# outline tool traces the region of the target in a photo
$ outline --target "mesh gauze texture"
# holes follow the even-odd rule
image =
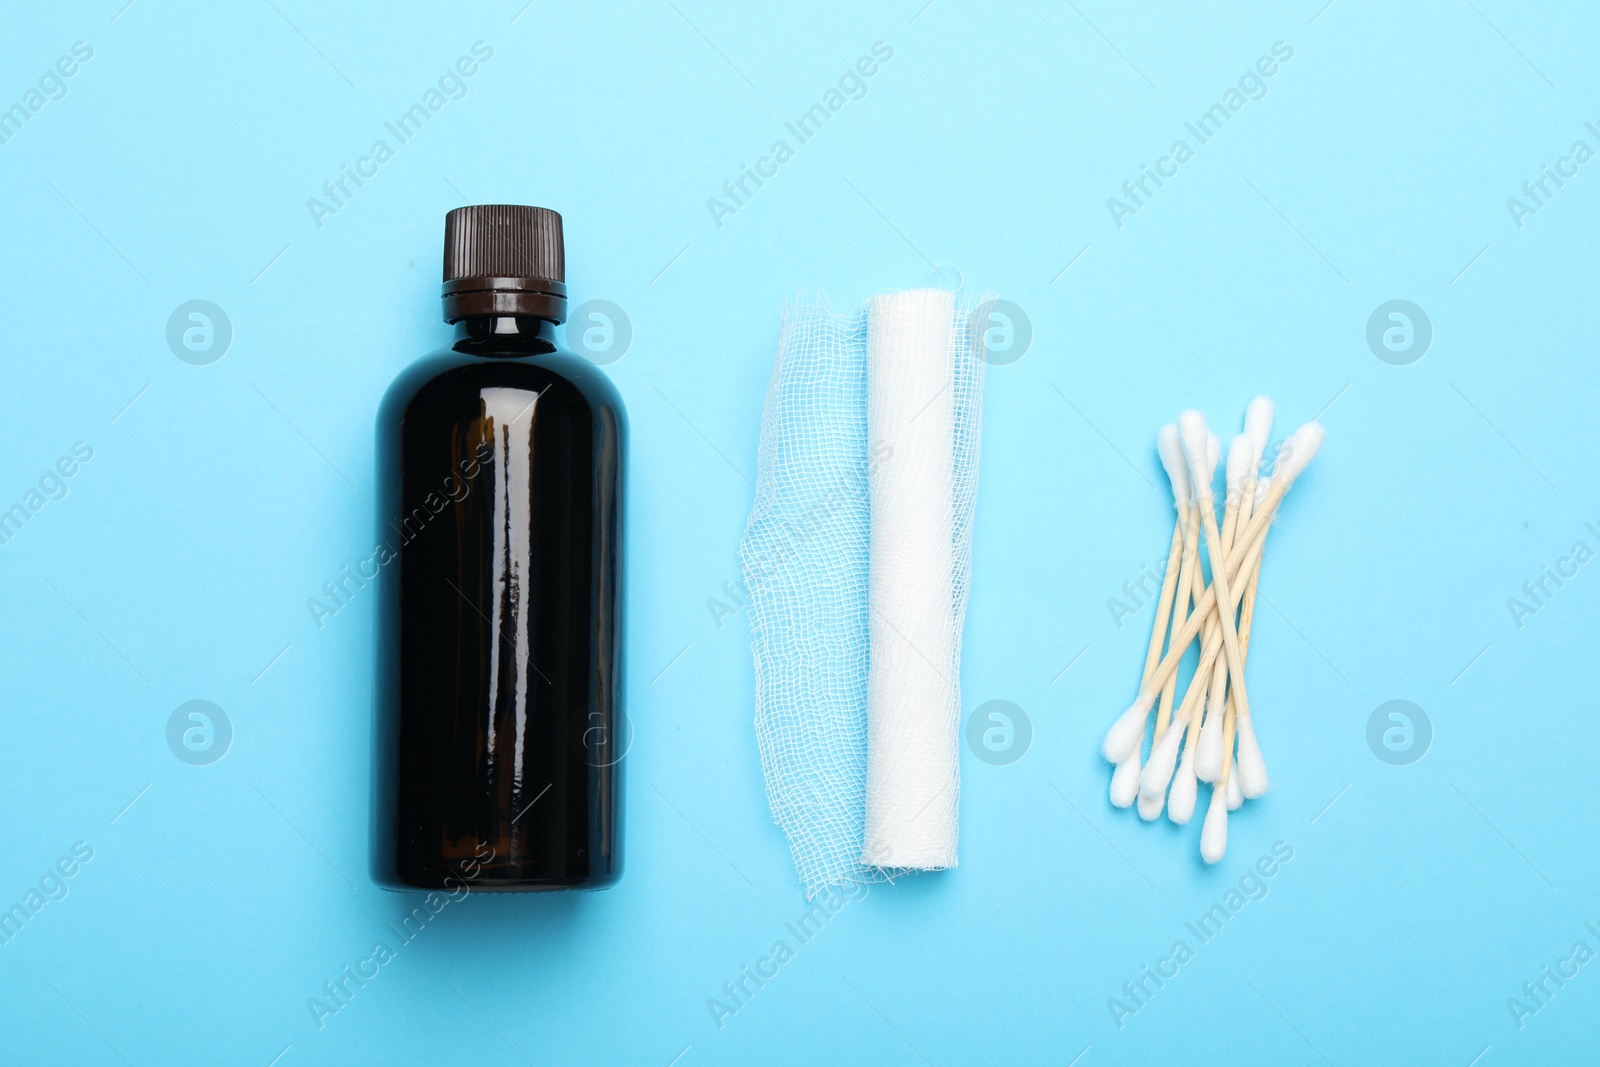
[[[944,297],[949,319],[947,390],[919,417],[948,419],[950,504],[935,521],[949,530],[951,547],[940,572],[926,577],[947,587],[940,618],[918,624],[939,631],[937,670],[949,683],[948,697],[927,710],[947,788],[916,803],[952,825],[950,862],[899,863],[893,846],[863,862],[868,782],[868,678],[871,661],[871,568],[898,566],[892,547],[881,542],[873,559],[871,482],[893,469],[895,442],[868,438],[868,308],[838,315],[824,303],[802,303],[786,310],[775,367],[764,405],[755,503],[741,546],[756,673],[756,731],[771,810],[786,837],[809,898],[831,885],[885,879],[901,868],[953,865],[953,825],[958,793],[954,771],[958,730],[960,633],[966,602],[979,451],[984,332],[990,303]],[[888,305],[876,302],[880,328]]]

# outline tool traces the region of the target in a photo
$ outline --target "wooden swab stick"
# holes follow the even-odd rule
[[[1137,747],[1142,741],[1144,721],[1157,696],[1156,686],[1163,685],[1174,676],[1188,645],[1215,615],[1216,592],[1214,582],[1197,599],[1197,604],[1180,633],[1176,635],[1149,683],[1136,700],[1111,727],[1102,746],[1103,753],[1108,760],[1121,763],[1112,756]],[[1195,677],[1208,677],[1221,645],[1220,632],[1213,626],[1206,626],[1206,635]],[[1255,543],[1241,547],[1242,555],[1230,563],[1230,571],[1242,575],[1260,552],[1267,530],[1264,525],[1254,531]],[[1230,591],[1230,609],[1234,608],[1245,587],[1242,581],[1236,591]]]
[[[1225,853],[1227,837],[1227,812],[1242,802],[1243,794],[1241,790],[1238,801],[1234,800],[1230,773],[1235,727],[1234,713],[1231,704],[1222,717],[1222,744],[1218,747],[1225,751],[1228,757],[1219,769],[1202,831],[1201,852],[1206,862],[1213,864],[1219,861]],[[1221,633],[1214,633],[1202,653],[1201,668],[1215,663],[1222,648]],[[1257,542],[1250,558],[1242,569],[1258,574],[1263,540]],[[1264,479],[1257,485],[1257,495],[1264,502],[1271,498],[1270,480]],[[1185,700],[1185,710],[1192,713],[1194,696],[1192,692]],[[1187,812],[1180,809],[1181,822],[1192,816],[1192,804]],[[1243,632],[1248,635],[1249,622],[1242,621]],[[1218,665],[1215,670],[1226,674]],[[1253,620],[1253,604],[1250,615]]]
[[[1162,656],[1162,648],[1167,629],[1175,617],[1187,615],[1191,585],[1190,574],[1197,554],[1198,516],[1193,510],[1193,492],[1176,425],[1168,423],[1158,434],[1158,453],[1172,485],[1180,523],[1174,528],[1174,549],[1180,553],[1181,561],[1174,575],[1172,566],[1174,557],[1169,553],[1168,571],[1164,577],[1163,593],[1165,614],[1158,613],[1144,667],[1141,689],[1147,684]],[[1158,742],[1169,720],[1170,701],[1165,701],[1158,711],[1155,738]]]
[[[1201,485],[1196,474],[1196,497],[1202,513],[1202,520],[1218,604],[1233,604],[1227,573],[1226,548],[1222,542],[1214,510],[1209,485]],[[1249,705],[1233,610],[1223,610],[1218,612],[1227,668],[1227,674],[1240,715],[1247,716]],[[1191,410],[1184,413],[1179,420],[1180,433],[1193,471],[1203,470],[1207,434],[1203,417],[1198,411]]]
[[[1204,583],[1198,567],[1198,542],[1200,515],[1191,502],[1185,533],[1185,539],[1178,583],[1179,595],[1178,610],[1171,617],[1172,636],[1174,641],[1188,621],[1192,600],[1203,592]],[[1163,687],[1159,703],[1155,731],[1155,741],[1159,742],[1169,724],[1175,695],[1176,679],[1172,676]],[[1148,684],[1148,673],[1145,680]]]
[[[1141,681],[1141,688],[1146,686],[1162,655],[1162,648],[1175,605],[1180,603],[1179,612],[1187,611],[1189,584],[1187,578],[1190,556],[1194,551],[1194,532],[1199,516],[1192,514],[1190,482],[1175,424],[1167,424],[1158,435],[1158,453],[1171,481],[1176,509],[1176,517],[1167,562]],[[1110,785],[1110,800],[1114,806],[1126,808],[1132,804],[1137,792],[1140,746],[1136,745],[1117,766]]]
[[[1244,521],[1253,515],[1263,483],[1256,480],[1261,457],[1270,433],[1272,418],[1272,403],[1266,397],[1257,397],[1247,408],[1243,438],[1249,457],[1249,477],[1240,490],[1240,513]],[[1198,737],[1196,772],[1200,780],[1214,782],[1219,779],[1224,759],[1222,729],[1223,704],[1219,693],[1212,703]],[[1234,456],[1230,450],[1230,462]],[[1258,557],[1256,572],[1260,565]]]
[[[1196,720],[1192,739],[1196,742],[1194,772],[1198,780],[1214,782],[1219,774],[1222,755],[1220,729],[1225,706],[1224,698],[1228,691],[1228,671],[1219,669],[1214,671],[1203,726]],[[1240,434],[1234,439],[1229,452],[1228,491],[1228,511],[1237,523],[1247,523],[1252,516],[1255,480],[1250,469],[1252,442],[1248,435]],[[1225,526],[1223,536],[1223,548],[1230,551],[1233,542]],[[1250,497],[1244,496],[1247,477],[1250,483]]]
[[[1235,733],[1244,761],[1236,764],[1238,771],[1225,779],[1228,790],[1228,803],[1230,810],[1242,804],[1245,795],[1241,785],[1246,776],[1264,792],[1267,786],[1266,770],[1250,722],[1245,723],[1245,735],[1239,736],[1235,721]],[[1273,416],[1273,404],[1267,397],[1258,397],[1248,406],[1245,421],[1245,434],[1250,438],[1253,452],[1252,475],[1254,479],[1270,435]],[[1259,556],[1251,570],[1241,611],[1241,654],[1247,658],[1261,563]],[[1259,502],[1264,487],[1259,483],[1248,487],[1245,503]],[[1231,700],[1227,711],[1231,720],[1236,714],[1236,710]],[[1233,759],[1233,752],[1230,748],[1224,755]]]
[[[1175,732],[1152,746],[1151,756],[1140,777],[1139,814],[1148,821],[1157,817],[1166,801],[1167,786],[1172,782],[1182,736]],[[1250,442],[1241,434],[1230,448],[1228,455],[1227,485],[1228,489],[1221,537],[1224,553],[1231,547],[1240,513],[1239,506],[1241,486],[1249,460]],[[1180,726],[1188,726],[1192,736],[1198,713],[1191,708],[1190,695],[1203,695],[1209,687],[1211,705],[1220,708],[1227,674],[1213,667],[1209,680],[1199,672],[1190,683],[1190,692],[1185,699],[1185,712],[1179,722]]]
[[[1141,687],[1147,684],[1159,660],[1178,582],[1179,560],[1183,551],[1186,513],[1191,509],[1184,503],[1175,524],[1153,630],[1142,676]],[[1116,767],[1110,786],[1110,800],[1115,807],[1125,808],[1130,806],[1135,799],[1140,768],[1141,745],[1136,745]],[[1186,603],[1187,597],[1179,595]]]
[[[1232,735],[1238,738],[1238,784],[1244,797],[1253,799],[1264,794],[1270,786],[1267,771],[1253,729],[1253,724],[1248,715],[1248,709],[1242,714],[1230,698],[1225,726],[1233,725]],[[1240,627],[1241,651],[1247,653],[1262,559],[1258,555],[1249,577],[1241,610]],[[1225,755],[1232,756],[1232,749],[1227,744],[1229,732],[1225,729]]]
[[[1203,824],[1201,846],[1202,858],[1209,864],[1216,864],[1226,854],[1228,811],[1236,807],[1232,797],[1233,778],[1232,774],[1235,725],[1235,708],[1231,693],[1223,715],[1220,762],[1207,814]],[[1253,589],[1260,569],[1262,554],[1258,550],[1249,568],[1250,578],[1245,584],[1245,605],[1241,611],[1240,625],[1241,661],[1248,650],[1254,605]],[[1271,495],[1267,479],[1256,482],[1253,476],[1263,446],[1252,443],[1252,452],[1255,462],[1251,469],[1251,483],[1241,505],[1249,515],[1260,513],[1265,502]],[[1251,437],[1251,418],[1256,412],[1258,402],[1253,402],[1246,421],[1247,437]],[[1266,428],[1261,429],[1259,439],[1263,441],[1270,427],[1270,401]]]
[[[1243,576],[1247,558],[1252,566],[1279,504],[1293,482],[1311,461],[1325,436],[1325,431],[1315,422],[1302,426],[1280,450],[1278,463],[1269,489],[1242,535],[1238,535],[1224,570],[1230,578]],[[1159,694],[1159,688],[1178,667],[1183,653],[1217,605],[1216,587],[1214,581],[1198,601],[1183,629],[1170,644],[1168,653],[1158,666],[1148,685],[1108,731],[1102,747],[1103,754],[1110,762],[1119,763],[1142,740],[1144,719]],[[1229,591],[1242,595],[1246,582],[1241,580]]]
[[[1192,604],[1203,593],[1205,584],[1198,561],[1199,515],[1192,505],[1191,500],[1183,560],[1179,581],[1179,600],[1172,621],[1171,637],[1175,640],[1186,624]],[[1157,722],[1154,734],[1153,745],[1161,740],[1170,722],[1176,691],[1176,678],[1170,675],[1162,687],[1157,712]],[[1180,470],[1187,484],[1189,478],[1187,461],[1183,453],[1175,424],[1169,424],[1171,431],[1169,442],[1170,457],[1163,460],[1173,469]]]
[[[1218,863],[1225,853],[1227,838],[1227,812],[1242,803],[1245,795],[1242,788],[1237,788],[1238,775],[1233,772],[1233,751],[1237,720],[1236,708],[1230,700],[1222,725],[1223,757],[1217,784],[1213,786],[1212,798],[1202,832],[1201,850],[1203,859],[1209,864]],[[1245,605],[1241,612],[1240,628],[1243,652],[1247,652],[1254,614],[1255,588],[1259,578],[1261,555],[1257,552],[1246,586]],[[1259,399],[1252,404],[1246,420],[1246,432],[1263,443],[1270,431],[1270,401],[1264,413],[1257,411],[1264,401]],[[1272,495],[1266,479],[1253,486],[1257,513],[1261,512]],[[1280,450],[1280,469],[1291,478],[1299,472],[1281,461],[1284,453]],[[1321,444],[1318,436],[1312,443],[1312,453]],[[1256,447],[1257,454],[1265,448],[1263,444]]]
[[[1197,670],[1196,681],[1192,682],[1172,724],[1172,728],[1163,739],[1152,747],[1150,759],[1141,772],[1139,779],[1139,815],[1148,822],[1158,817],[1164,804],[1167,785],[1173,776],[1179,743],[1184,735],[1185,727],[1196,718],[1202,700],[1208,687],[1201,677],[1203,672],[1215,670],[1216,656],[1202,657],[1201,670]]]

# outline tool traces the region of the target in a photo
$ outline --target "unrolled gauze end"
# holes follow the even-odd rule
[[[1227,841],[1228,817],[1225,788],[1213,788],[1210,804],[1203,824],[1201,840],[1201,855],[1207,864],[1214,864],[1221,860],[1226,850]]]
[[[1147,718],[1156,698],[1156,694],[1142,691],[1140,696],[1118,719],[1108,731],[1103,742],[1102,751],[1107,761],[1119,764],[1141,746]]]

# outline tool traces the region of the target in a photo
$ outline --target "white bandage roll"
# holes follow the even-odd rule
[[[917,290],[874,297],[868,304],[867,389],[868,484],[870,505],[869,630],[870,653],[867,683],[868,756],[863,864],[888,869],[942,869],[957,865],[960,616],[964,607],[965,558],[959,558],[956,497],[958,412],[957,335],[968,326],[958,320],[952,293],[939,290]]]

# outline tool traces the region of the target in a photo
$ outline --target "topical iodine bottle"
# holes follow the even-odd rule
[[[457,888],[500,891],[605,888],[621,875],[623,541],[623,483],[628,424],[618,392],[596,366],[558,348],[557,327],[567,316],[561,217],[543,208],[491,205],[455,209],[446,216],[443,317],[456,328],[454,343],[409,367],[386,392],[378,417],[380,559],[372,867],[375,880],[389,888]]]

